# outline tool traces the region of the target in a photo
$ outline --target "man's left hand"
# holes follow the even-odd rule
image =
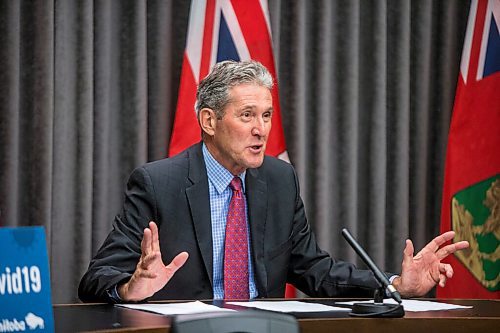
[[[454,231],[448,231],[435,238],[422,249],[417,255],[413,256],[414,252],[414,247],[412,241],[408,239],[406,241],[406,246],[404,250],[401,276],[394,279],[393,285],[403,297],[410,297],[423,296],[428,292],[437,284],[444,288],[447,279],[453,277],[453,268],[448,264],[440,262],[445,258],[456,251],[468,248],[469,244],[466,240],[440,247],[444,244],[452,239],[455,235]]]

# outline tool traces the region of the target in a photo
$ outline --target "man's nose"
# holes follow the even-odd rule
[[[257,117],[256,119],[255,117],[254,125],[252,129],[252,135],[256,135],[260,136],[264,135],[265,131],[265,123],[263,118]]]

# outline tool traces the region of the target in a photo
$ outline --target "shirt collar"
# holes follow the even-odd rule
[[[202,145],[202,151],[207,171],[208,179],[214,186],[219,195],[227,188],[231,181],[234,177],[234,175],[220,164],[211,154],[205,144],[204,142]],[[242,181],[243,192],[245,193],[245,183],[246,169],[244,172],[238,175],[238,176]]]

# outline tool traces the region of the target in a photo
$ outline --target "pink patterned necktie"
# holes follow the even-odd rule
[[[224,258],[224,299],[249,299],[249,284],[248,261],[248,244],[245,207],[245,198],[242,191],[241,179],[235,176],[229,185],[233,192],[228,211],[226,224]]]

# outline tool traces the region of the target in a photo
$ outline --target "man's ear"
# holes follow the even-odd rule
[[[215,133],[217,122],[216,116],[214,111],[208,108],[204,108],[199,111],[199,118],[200,126],[203,132],[212,137]]]

